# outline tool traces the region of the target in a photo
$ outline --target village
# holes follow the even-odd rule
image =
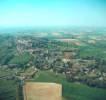
[[[101,88],[106,86],[106,72],[99,70],[97,66],[98,66],[98,59],[92,58],[94,57],[88,58],[80,58],[78,57],[79,49],[70,45],[71,42],[68,39],[68,42],[64,41],[62,42],[57,40],[57,42],[53,40],[45,38],[41,38],[37,39],[37,38],[34,39],[33,37],[29,38],[23,37],[19,38],[16,37],[15,41],[16,47],[16,51],[15,55],[16,57],[20,56],[20,57],[15,59],[15,60],[9,61],[11,62],[6,65],[1,65],[4,66],[0,68],[4,69],[8,68],[14,70],[12,75],[8,75],[8,77],[2,76],[4,77],[0,77],[0,78],[13,79],[21,81],[30,80],[32,79],[33,81],[33,77],[36,76],[40,69],[41,70],[46,70],[54,72],[56,75],[57,77],[59,72],[60,73],[64,75],[69,82],[77,82],[86,84],[90,86],[101,87]],[[75,38],[75,44],[73,40],[72,43],[77,46],[79,46],[78,42],[77,44]],[[27,54],[29,58],[29,54],[30,56],[30,57],[26,62],[25,60],[25,63],[23,59],[27,59]],[[25,55],[21,57],[24,53]],[[65,48],[64,46],[65,44]],[[20,61],[17,61],[18,60]]]

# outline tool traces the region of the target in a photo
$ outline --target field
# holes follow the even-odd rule
[[[40,71],[38,75],[38,76],[35,77],[34,81],[37,82],[53,82],[62,84],[63,88],[63,94],[64,100],[106,100],[106,90],[98,88],[89,87],[85,85],[77,83],[70,83],[66,81],[65,76],[60,74],[57,76],[52,72],[46,71]]]
[[[16,94],[17,96],[16,91],[16,87],[17,87],[15,82],[11,80],[6,81],[8,80],[0,80],[0,100],[16,100]]]

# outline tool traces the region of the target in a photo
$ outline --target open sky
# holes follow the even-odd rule
[[[0,27],[7,27],[22,26],[57,26],[94,26],[94,27],[98,26],[102,27],[106,27],[106,0],[0,0]]]

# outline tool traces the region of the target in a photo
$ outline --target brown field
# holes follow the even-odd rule
[[[60,84],[52,83],[47,83],[33,82],[28,82],[24,85],[23,89],[24,95],[24,100],[62,100],[62,86]]]

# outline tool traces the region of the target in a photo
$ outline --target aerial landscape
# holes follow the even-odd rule
[[[25,99],[25,96],[23,92],[23,87],[31,82],[31,83],[32,89],[34,85],[32,83],[37,83],[38,88],[42,89],[39,84],[43,83],[50,86],[48,91],[61,91],[63,93],[56,93],[62,96],[62,100],[106,100],[106,18],[105,20],[106,15],[105,11],[106,11],[106,0],[86,0],[87,2],[84,0],[52,0],[51,1],[47,0],[15,0],[16,1],[8,0],[0,0],[0,14],[1,12],[0,19],[0,100],[44,100],[35,98],[33,99]],[[54,88],[52,83],[60,84],[59,90],[55,86]],[[80,15],[77,19],[76,15]],[[78,11],[77,14],[74,11]],[[84,13],[87,11],[89,13]],[[62,85],[62,90],[60,89]],[[52,98],[48,100],[53,100]],[[60,99],[55,100],[61,100]]]

